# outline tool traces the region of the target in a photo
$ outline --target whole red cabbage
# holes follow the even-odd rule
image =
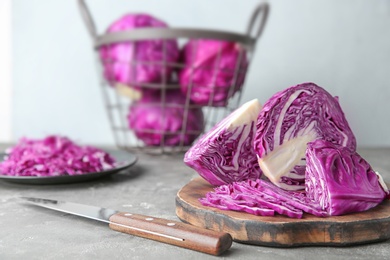
[[[234,95],[243,85],[248,64],[245,50],[236,43],[224,41],[200,39],[201,40],[189,40],[182,50],[182,60],[185,66],[179,73],[179,80],[182,91],[186,94],[189,90],[191,100],[196,104],[216,106],[223,106],[227,104],[228,99]],[[237,70],[237,75],[234,74]]]
[[[143,83],[166,83],[170,78],[172,70],[172,66],[164,65],[163,62],[176,62],[179,57],[179,48],[176,40],[172,39],[167,40],[157,39],[149,39],[151,40],[128,41],[101,46],[99,50],[102,63],[104,67],[104,76],[108,82],[112,85],[119,83],[138,88]],[[127,31],[134,29],[150,27],[165,28],[168,26],[165,22],[146,14],[128,14],[115,21],[107,30],[108,33]],[[164,54],[164,48],[166,48],[166,54]]]
[[[260,177],[261,173],[253,147],[253,142],[255,134],[255,123],[258,115],[261,109],[260,103],[255,99],[244,104],[237,109],[200,138],[186,153],[184,157],[184,163],[198,172],[205,180],[214,185],[218,185],[249,179],[256,179]]]
[[[0,174],[4,175],[19,176],[48,176],[71,175],[77,175],[87,173],[97,172],[114,168],[115,160],[109,154],[97,148],[90,146],[79,146],[66,137],[56,136],[52,135],[42,139],[33,139],[23,138],[14,146],[8,150],[4,161],[0,163]]]
[[[165,101],[163,100],[162,95],[145,95],[138,101],[131,104],[129,110],[128,118],[129,128],[133,130],[138,139],[142,140],[147,146],[159,146],[157,145],[172,146],[189,145],[200,135],[204,128],[204,117],[202,109],[197,106],[190,104],[187,108],[185,104],[186,99],[178,89],[166,90]]]
[[[304,189],[305,171],[305,156],[306,146],[308,142],[318,139],[328,140],[333,143],[345,146],[352,150],[356,150],[356,139],[347,121],[338,101],[338,98],[332,96],[324,89],[312,83],[304,83],[287,89],[277,93],[266,102],[257,120],[257,130],[254,144],[254,148],[259,159],[260,166],[265,175],[276,185],[285,189],[292,190]]]

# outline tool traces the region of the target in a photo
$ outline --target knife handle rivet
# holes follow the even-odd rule
[[[126,213],[123,215],[128,216],[132,216],[134,214],[130,213]]]
[[[173,223],[169,222],[171,223],[167,223],[168,226],[175,226],[177,224]]]
[[[152,218],[147,218],[144,220],[151,221],[155,219]]]

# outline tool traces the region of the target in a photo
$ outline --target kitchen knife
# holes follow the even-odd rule
[[[75,215],[100,221],[108,223],[111,229],[117,231],[154,240],[214,255],[219,255],[231,247],[232,241],[231,235],[227,233],[214,231],[194,226],[186,223],[158,218],[142,215],[125,212],[121,212],[116,210],[81,204],[70,202],[60,201],[48,199],[27,197],[20,197],[24,202],[46,208]]]

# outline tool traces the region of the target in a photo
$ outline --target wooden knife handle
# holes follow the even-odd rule
[[[215,255],[219,255],[231,247],[232,241],[231,235],[227,233],[214,231],[198,227],[181,222],[135,214],[121,212],[115,214],[110,217],[110,228],[117,231],[154,240],[205,253]]]

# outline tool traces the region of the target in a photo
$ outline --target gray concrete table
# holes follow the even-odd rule
[[[25,185],[0,182],[0,259],[216,259],[217,257],[113,231],[108,228],[106,224],[71,215],[16,203],[13,198],[21,196],[32,196],[77,202],[159,217],[174,220],[179,220],[175,214],[175,198],[177,191],[197,175],[182,163],[182,155],[168,156],[156,156],[140,154],[138,162],[132,167],[128,171],[105,178],[83,183],[60,185]],[[390,259],[390,241],[378,243],[348,247],[319,247],[275,248],[249,245],[234,243],[228,252],[218,258],[225,259],[383,259]],[[390,183],[390,148],[376,149],[366,149],[358,150],[374,167],[382,173],[386,182]]]

